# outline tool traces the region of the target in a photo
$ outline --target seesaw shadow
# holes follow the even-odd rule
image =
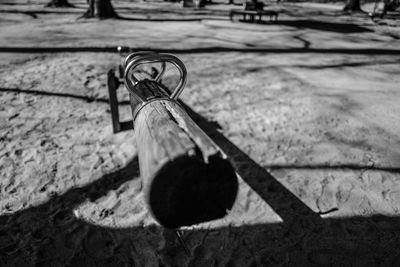
[[[185,266],[258,266],[377,266],[395,266],[399,264],[400,246],[400,218],[382,216],[323,219],[309,208],[271,175],[220,133],[215,124],[208,121],[185,105],[188,112],[204,131],[209,134],[231,159],[238,173],[283,220],[283,223],[256,225],[229,226],[214,229],[188,230],[184,231],[184,239],[190,251],[190,256],[187,256],[171,231],[155,225],[147,227],[136,226],[116,229],[93,225],[78,219],[73,214],[74,208],[87,199],[95,200],[118,188],[138,176],[138,165],[136,157],[123,168],[100,178],[94,182],[79,188],[72,188],[58,196],[54,196],[43,204],[0,217],[0,266],[7,266]]]

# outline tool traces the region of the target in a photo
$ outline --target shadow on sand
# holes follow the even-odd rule
[[[136,8],[138,9],[126,10],[119,10],[117,17],[111,19],[131,21],[163,22],[187,22],[191,21],[214,20],[228,20],[228,12],[210,11],[202,11],[194,10],[190,12],[180,10],[176,11],[172,10],[152,10],[151,13],[148,9],[144,9]],[[59,8],[50,10],[46,9],[20,10],[16,9],[0,10],[0,13],[9,14],[22,14],[30,16],[36,20],[40,15],[63,14],[63,15],[70,14],[82,15],[84,12],[87,8],[79,7],[69,7],[60,9]],[[132,15],[136,15],[141,17],[129,17]],[[76,18],[78,19],[82,19],[82,16]],[[144,18],[143,15],[148,15]],[[164,16],[164,18],[160,18]]]
[[[209,46],[211,47],[187,48],[174,49],[176,48],[167,49],[144,47],[123,47],[128,51],[134,52],[135,51],[152,51],[160,53],[188,54],[207,53],[224,53],[229,52],[252,53],[305,53],[328,54],[343,54],[366,55],[400,55],[400,49],[368,48],[309,48],[305,47],[293,48],[272,48],[254,47],[244,48],[215,46]],[[14,46],[12,47],[4,46],[0,48],[0,53],[41,53],[74,52],[72,53],[81,52],[94,52],[119,53],[118,46],[99,46],[67,47],[63,46],[55,47],[22,47]]]
[[[0,86],[0,92],[19,93],[29,94],[36,95],[48,96],[63,97],[72,98],[84,101],[89,103],[94,102],[110,103],[108,98],[97,98],[88,96],[71,94],[67,93],[61,93],[51,92],[36,90],[30,90],[15,88],[1,88]],[[129,101],[127,100],[125,101],[121,101],[117,104],[122,105],[129,105]]]
[[[117,19],[122,20],[133,21],[137,21],[156,22],[185,22],[196,21],[200,21],[204,19],[202,18],[186,18],[174,19],[164,18],[166,19],[158,18],[134,18],[130,17],[118,16]]]
[[[219,132],[216,125],[184,105],[188,112],[199,125],[227,154],[241,177],[282,218],[283,222],[274,224],[231,226],[214,229],[196,230],[187,230],[183,232],[183,237],[190,251],[190,256],[186,255],[180,244],[171,231],[157,226],[144,227],[140,226],[113,229],[93,225],[77,219],[73,214],[74,208],[88,198],[94,201],[133,179],[139,178],[137,157],[123,168],[100,178],[94,182],[78,188],[71,188],[64,193],[54,196],[43,204],[0,217],[0,266],[166,266],[352,266],[398,266],[400,262],[400,218],[382,216],[323,219],[281,184],[264,168],[260,166]]]
[[[314,20],[280,20],[273,23],[275,24],[292,27],[299,29],[310,29],[314,30],[334,32],[346,34],[353,33],[357,33],[374,32],[371,29],[357,25],[357,24],[346,23],[330,22]]]

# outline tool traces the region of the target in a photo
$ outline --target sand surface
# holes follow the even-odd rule
[[[388,18],[375,23],[361,15],[340,15],[340,5],[302,4],[275,4],[270,7],[281,12],[278,24],[251,24],[228,21],[229,5],[212,5],[203,10],[181,9],[178,3],[113,1],[118,13],[132,20],[75,20],[86,8],[85,1],[72,1],[78,8],[58,9],[43,9],[44,1],[9,1],[0,5],[0,266],[400,266],[400,104],[400,39],[399,20]],[[183,237],[190,251],[188,256],[172,232],[161,227],[152,219],[143,202],[134,132],[112,133],[106,81],[108,69],[116,67],[121,57],[116,53],[90,52],[90,49],[111,48],[117,45],[153,49],[173,49],[189,69],[188,83],[181,99],[197,114],[195,119],[228,155],[237,171],[240,183],[239,193],[233,208],[225,218],[183,229]],[[119,92],[122,120],[131,119],[127,92],[123,87]],[[28,49],[34,47],[61,48],[58,53],[12,52],[16,47]],[[68,52],[68,48],[76,48],[76,52]]]

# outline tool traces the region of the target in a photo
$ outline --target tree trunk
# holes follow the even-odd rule
[[[83,16],[85,18],[91,18],[95,17],[103,19],[110,18],[118,18],[118,16],[113,7],[111,3],[111,0],[88,0],[89,6],[88,10],[87,10]]]
[[[360,5],[360,0],[347,0],[345,7],[344,6],[343,11],[354,12],[360,12],[362,11]]]
[[[45,7],[73,7],[75,6],[71,4],[67,1],[69,0],[52,0],[46,4]]]

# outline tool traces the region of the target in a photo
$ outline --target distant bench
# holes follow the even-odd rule
[[[261,21],[263,15],[264,16],[268,16],[270,17],[270,21],[277,21],[279,13],[275,11],[271,10],[231,10],[230,13],[230,20],[233,21],[234,15],[243,15],[243,20],[246,21],[247,21],[247,15],[249,15],[250,20],[248,21],[255,22],[255,19],[257,15],[258,17],[258,21]]]

